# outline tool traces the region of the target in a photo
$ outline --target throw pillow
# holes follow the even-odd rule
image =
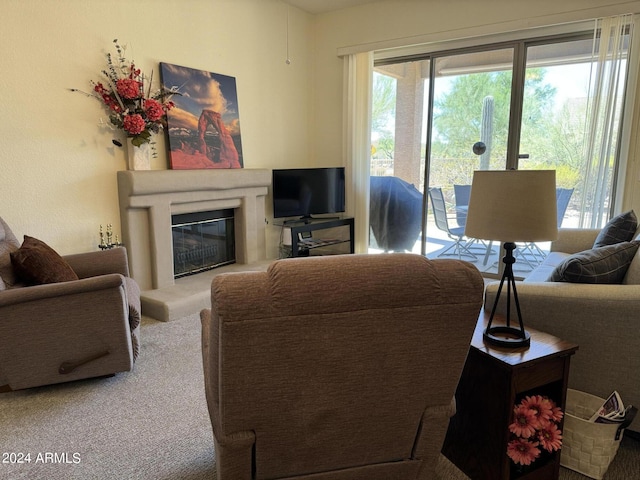
[[[24,239],[23,243],[18,250],[10,254],[12,264],[17,276],[24,281],[30,284],[39,284],[63,282],[67,281],[78,280],[78,277],[68,263],[54,250],[43,242],[30,236],[24,235]]]
[[[577,253],[569,257],[559,264],[550,276],[548,281],[557,282],[586,283],[593,284],[621,284],[624,277],[640,245],[640,240],[630,242],[623,242]]]
[[[593,248],[597,248],[622,242],[627,242],[632,240],[638,227],[637,219],[633,210],[621,214],[611,219],[603,228],[598,235],[594,243]]]

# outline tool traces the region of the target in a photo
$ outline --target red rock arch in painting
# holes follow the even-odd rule
[[[218,133],[220,140],[220,146],[219,159],[217,163],[221,163],[228,166],[228,168],[241,168],[239,161],[239,156],[231,135],[222,121],[220,113],[212,110],[203,109],[198,121],[198,128],[200,153],[208,156],[207,145],[205,141],[205,136],[208,125],[211,125]]]

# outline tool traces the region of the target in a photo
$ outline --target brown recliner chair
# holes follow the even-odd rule
[[[140,347],[140,292],[134,280],[129,277],[126,251],[123,247],[62,257],[79,277],[78,280],[27,286],[15,278],[9,255],[21,246],[6,223],[0,217],[0,392],[108,375],[131,370]]]
[[[202,310],[202,343],[206,396],[213,429],[218,480],[272,479],[349,480],[434,479],[434,471],[451,415],[455,412],[454,395],[482,303],[484,282],[475,266],[458,260],[430,260],[414,254],[385,254],[377,255],[343,255],[274,261],[267,272],[221,273],[212,282],[212,310]]]

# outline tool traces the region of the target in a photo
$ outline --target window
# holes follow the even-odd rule
[[[449,255],[473,261],[481,270],[495,274],[501,263],[497,246],[464,237],[465,207],[474,169],[556,169],[558,193],[559,224],[565,227],[598,227],[608,220],[616,185],[615,177],[627,65],[629,31],[625,28],[616,32],[620,45],[621,59],[617,67],[598,72],[599,68],[610,66],[614,61],[607,55],[598,65],[597,51],[605,42],[603,33],[594,44],[593,32],[586,31],[456,50],[432,52],[427,55],[377,61],[374,65],[372,105],[370,208],[370,252],[407,250],[433,257]],[[617,82],[621,89],[609,91],[608,122],[594,125],[596,99],[603,93],[594,93],[592,78],[599,76],[601,81]],[[531,269],[543,258],[549,244],[521,246],[518,268]]]

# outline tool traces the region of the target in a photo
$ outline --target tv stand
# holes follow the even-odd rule
[[[291,235],[291,254],[285,256],[297,257],[310,255],[312,250],[317,254],[322,255],[320,248],[345,243],[349,244],[349,253],[353,254],[355,252],[354,233],[354,219],[351,217],[326,217],[308,218],[309,217],[295,220],[287,220],[280,223],[273,223],[282,227],[282,229],[290,229]],[[339,227],[348,227],[348,238],[327,239],[317,238],[313,238],[312,232]],[[281,240],[281,252],[284,246]]]
[[[334,220],[343,218],[338,216],[326,217],[321,217],[303,216],[296,219],[285,220],[280,224],[287,227],[293,224],[297,224],[301,223],[308,224],[314,222],[319,221]],[[280,223],[274,223],[277,225]]]

